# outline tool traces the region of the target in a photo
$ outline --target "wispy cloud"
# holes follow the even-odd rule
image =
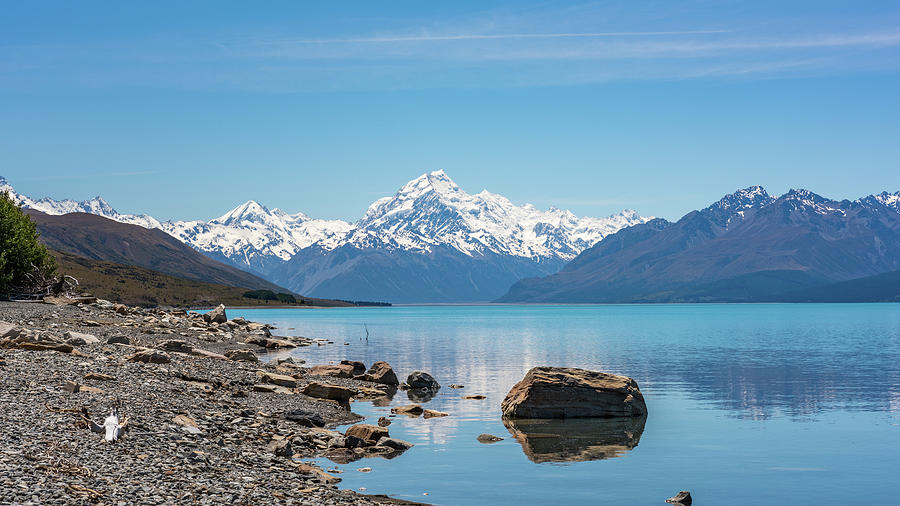
[[[572,38],[577,39],[621,37],[694,35],[728,33],[728,30],[689,30],[687,31],[650,31],[616,32],[559,33],[522,33],[500,34],[466,34],[444,35],[420,35],[344,38],[297,39],[277,40],[268,41],[263,43],[278,45],[291,44],[378,43],[413,42],[491,40],[530,39],[565,39]]]

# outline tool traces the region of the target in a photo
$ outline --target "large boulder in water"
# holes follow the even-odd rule
[[[647,408],[636,381],[629,377],[574,368],[536,367],[530,370],[521,381],[514,385],[501,404],[503,416],[509,418],[541,418],[614,417],[647,415]]]

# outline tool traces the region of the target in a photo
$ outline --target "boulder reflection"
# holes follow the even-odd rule
[[[608,459],[622,456],[638,445],[646,422],[646,416],[641,417],[607,418],[539,419],[504,419],[503,423],[515,439],[519,441],[526,456],[535,463],[559,462],[575,462]]]

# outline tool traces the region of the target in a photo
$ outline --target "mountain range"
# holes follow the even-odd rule
[[[900,265],[900,192],[872,195],[853,201],[834,201],[806,190],[791,190],[778,198],[769,195],[762,187],[754,186],[726,196],[704,209],[689,213],[674,223],[659,218],[618,231],[584,251],[554,275],[519,280],[500,301],[505,302],[741,302],[770,301],[871,300],[871,294],[880,293],[876,300],[894,300],[900,293],[895,283]],[[847,297],[850,290],[857,294]]]
[[[100,197],[82,202],[44,198],[37,200],[18,194],[0,177],[0,191],[8,191],[21,206],[52,215],[80,212],[98,215],[124,223],[160,230],[214,259],[255,274],[298,293],[317,297],[400,302],[454,302],[487,301],[498,298],[519,278],[552,274],[587,248],[620,229],[650,220],[629,209],[605,218],[578,217],[568,211],[552,208],[544,212],[530,205],[516,206],[503,196],[484,191],[474,195],[466,193],[442,171],[434,171],[408,182],[393,196],[376,200],[357,223],[313,219],[301,213],[291,214],[248,201],[220,217],[207,221],[161,221],[149,215],[121,214]]]

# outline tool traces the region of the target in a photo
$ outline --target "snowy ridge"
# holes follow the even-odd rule
[[[380,199],[373,203],[341,245],[350,244],[358,248],[385,248],[427,252],[438,246],[448,246],[471,256],[488,252],[532,259],[555,258],[569,260],[607,235],[624,227],[648,221],[633,211],[626,210],[606,218],[577,217],[571,212],[554,208],[544,212],[528,204],[518,207],[503,196],[484,191],[474,195],[467,194],[441,170],[419,176],[405,185],[393,196]]]

